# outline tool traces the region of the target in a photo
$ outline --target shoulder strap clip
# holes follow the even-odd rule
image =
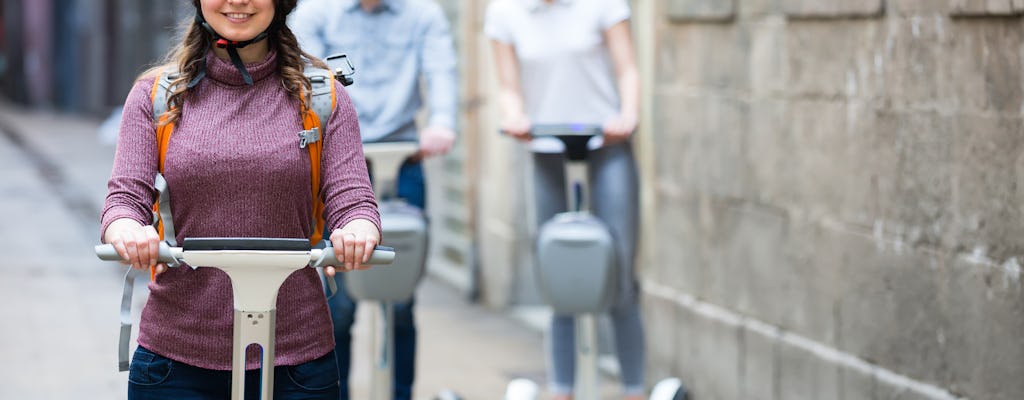
[[[314,127],[307,130],[303,130],[298,133],[300,139],[299,142],[299,148],[306,148],[310,144],[317,142],[321,139],[320,131],[318,127]]]

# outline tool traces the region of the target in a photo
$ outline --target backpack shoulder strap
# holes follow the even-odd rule
[[[312,193],[312,225],[314,231],[310,238],[310,243],[316,247],[323,240],[325,224],[323,217],[324,204],[320,194],[320,159],[322,151],[322,126],[328,122],[336,102],[334,76],[330,71],[310,65],[305,65],[304,74],[311,82],[311,92],[301,107],[303,126],[303,130],[300,134],[300,147],[309,147]],[[338,290],[335,279],[324,276],[322,270],[317,269],[326,285],[328,299],[336,294]]]
[[[308,106],[318,117],[322,124],[326,124],[330,117],[334,107],[336,100],[334,81],[333,75],[329,70],[308,65],[304,68],[304,74],[310,81],[312,88]]]
[[[173,225],[170,213],[169,200],[169,191],[162,175],[164,171],[164,164],[171,135],[174,129],[174,124],[167,121],[169,117],[166,111],[169,111],[167,101],[171,91],[172,84],[178,77],[178,71],[173,68],[164,68],[155,80],[152,88],[151,97],[153,108],[153,115],[158,151],[158,174],[155,180],[155,185],[159,193],[159,198],[153,207],[157,231],[161,240],[168,240],[173,246],[175,238]]]
[[[322,240],[324,227],[323,212],[324,205],[320,193],[320,177],[322,146],[322,135],[323,127],[328,122],[335,105],[336,99],[334,80],[333,76],[328,70],[307,65],[304,70],[304,74],[311,82],[311,91],[308,96],[303,96],[304,100],[300,107],[303,129],[299,134],[300,138],[299,148],[308,148],[309,152],[312,190],[312,219],[313,233],[310,238],[310,243],[316,245]]]
[[[171,83],[178,77],[178,72],[172,68],[166,68],[160,72],[154,81],[151,93],[151,97],[153,105],[153,115],[154,123],[159,123],[163,114],[168,111],[167,100],[170,94]]]

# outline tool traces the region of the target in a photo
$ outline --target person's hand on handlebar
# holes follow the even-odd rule
[[[531,121],[524,115],[521,114],[504,118],[501,125],[501,131],[507,135],[517,140],[525,142],[531,140]]]
[[[430,126],[421,130],[419,137],[420,155],[424,157],[429,157],[443,155],[450,151],[454,143],[456,136],[455,132],[448,128],[437,126]]]
[[[603,125],[604,144],[614,144],[623,142],[627,140],[635,130],[637,126],[637,118],[620,114],[606,121]]]
[[[376,225],[370,221],[363,219],[354,219],[339,229],[335,229],[330,236],[330,240],[337,259],[344,264],[324,268],[324,274],[333,277],[337,268],[344,272],[355,270],[369,269],[370,265],[366,264],[374,250],[380,241],[380,233]]]
[[[122,262],[136,269],[147,269],[155,267],[155,275],[163,272],[168,268],[165,264],[157,262],[159,250],[159,236],[152,225],[144,225],[132,219],[123,218],[112,221],[104,232],[103,242],[112,245],[124,261]]]

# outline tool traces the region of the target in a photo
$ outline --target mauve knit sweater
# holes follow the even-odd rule
[[[171,137],[165,163],[165,175],[171,195],[171,206],[178,243],[187,237],[257,237],[308,238],[311,233],[311,183],[308,150],[298,148],[301,124],[298,103],[284,91],[273,51],[263,61],[245,65],[256,84],[247,87],[238,71],[228,60],[218,59],[212,52],[207,55],[207,75],[183,104],[181,117]],[[226,273],[214,268],[171,268],[149,284],[151,294],[141,316],[139,344],[165,357],[199,367],[218,370],[231,370],[233,304],[231,283]],[[125,102],[117,149],[102,218],[101,233],[114,219],[130,218],[144,224],[151,223],[155,191],[152,183],[157,170],[157,149],[150,96],[153,78],[138,80]],[[380,227],[379,215],[364,161],[357,118],[351,101],[342,86],[336,82],[337,104],[323,130],[322,188],[327,226],[340,227],[357,218],[370,220]],[[294,272],[281,286],[277,300],[276,365],[297,365],[325,355],[334,348],[332,326],[320,279],[314,269],[307,268]],[[256,352],[249,352],[248,368],[258,366]]]

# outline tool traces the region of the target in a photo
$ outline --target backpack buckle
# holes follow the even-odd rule
[[[298,133],[299,139],[299,148],[306,148],[308,144],[314,143],[320,140],[321,136],[320,133],[319,128],[315,127],[308,130],[303,130]]]

